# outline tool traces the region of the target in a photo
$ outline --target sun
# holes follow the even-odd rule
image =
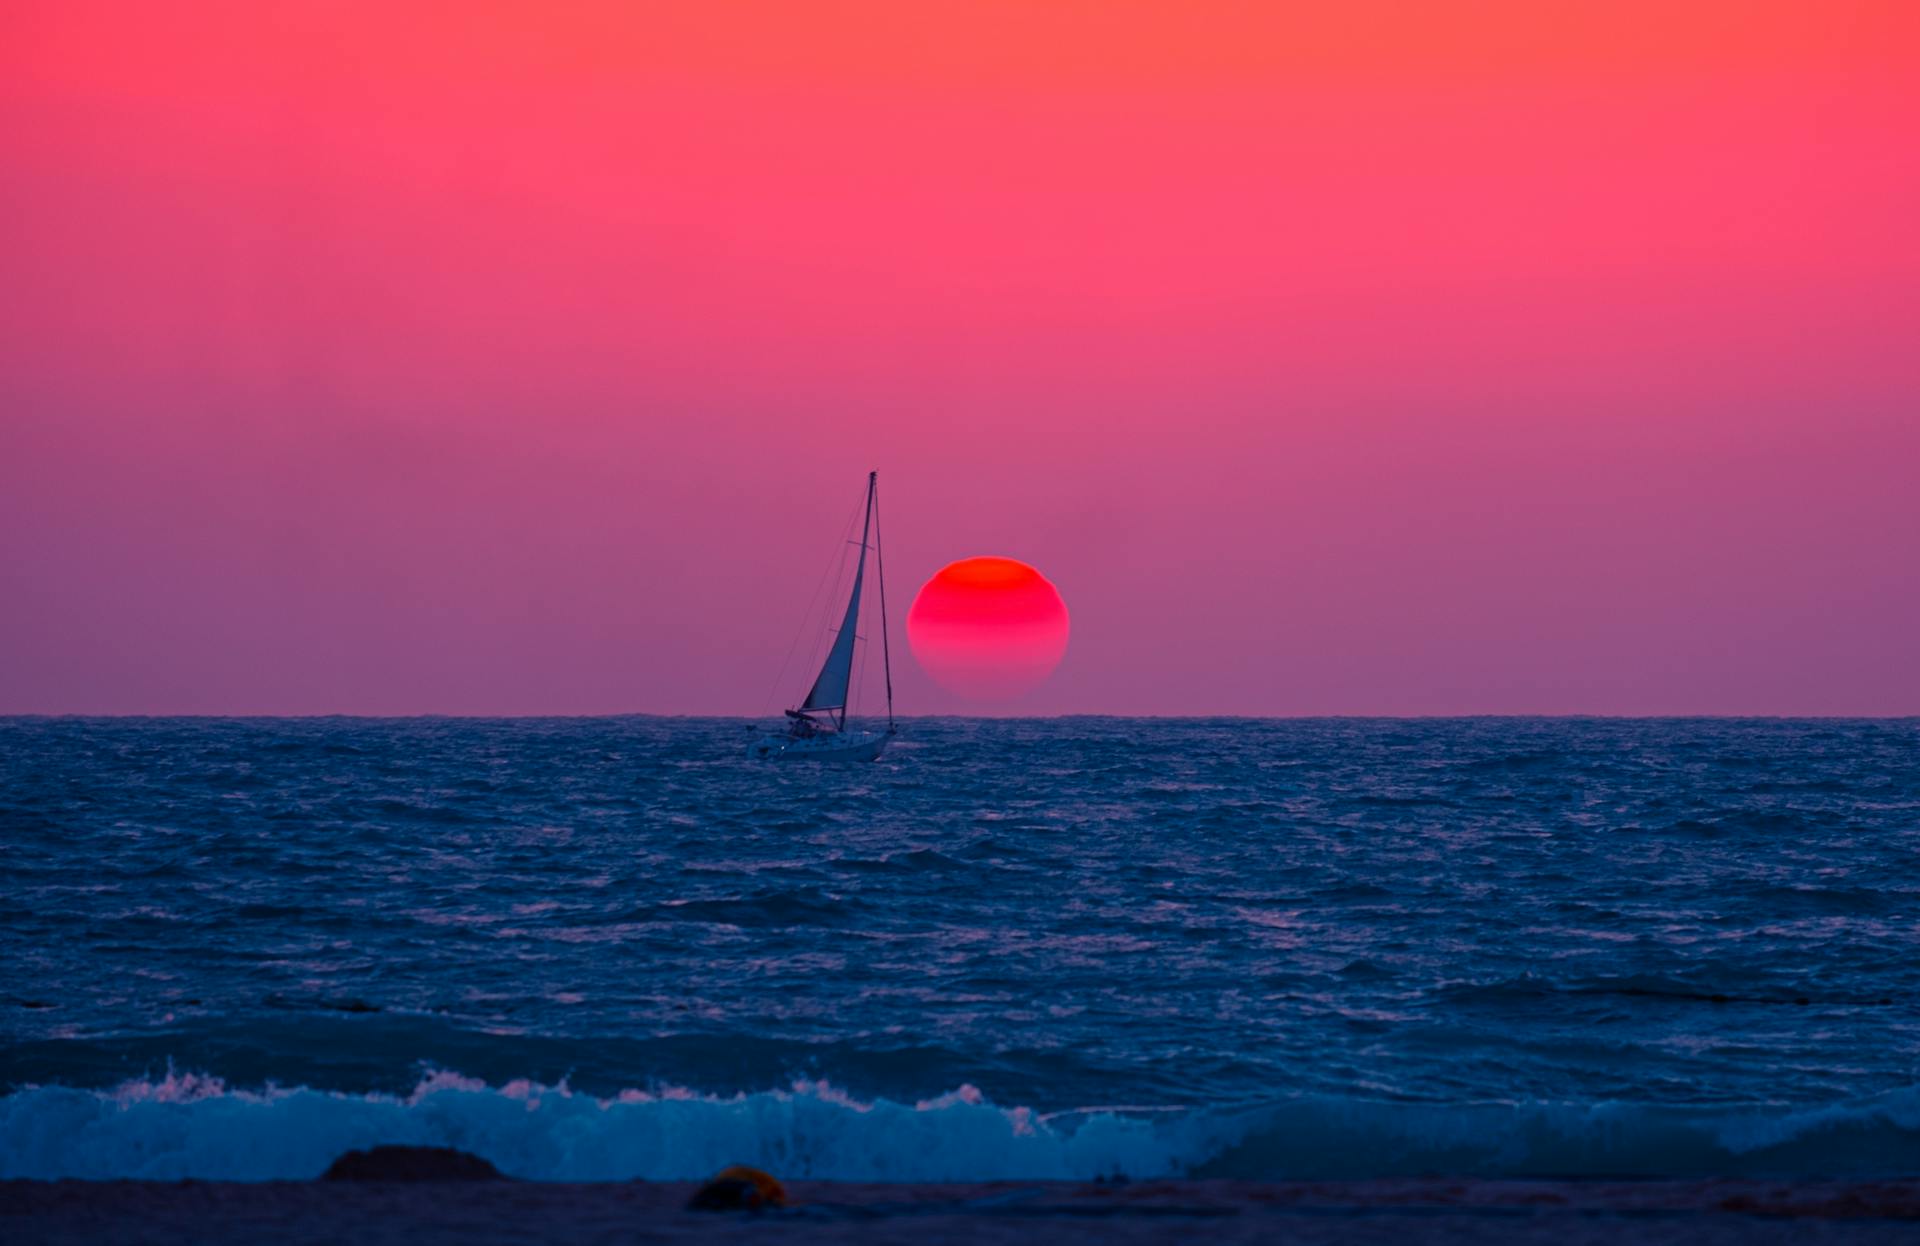
[[[929,579],[920,589],[907,615],[909,646],[917,661],[941,687],[972,700],[994,701],[1014,698],[1043,682],[1059,664],[1067,648],[1070,627],[1068,611],[1056,587],[1032,566],[1013,558],[984,556],[952,562]]]

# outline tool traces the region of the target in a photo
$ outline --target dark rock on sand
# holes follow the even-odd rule
[[[475,1181],[504,1180],[503,1176],[489,1160],[452,1148],[396,1145],[384,1145],[365,1150],[350,1151],[337,1158],[322,1176],[322,1181]]]
[[[747,1210],[756,1211],[785,1205],[786,1191],[779,1181],[763,1171],[744,1165],[735,1165],[724,1169],[695,1192],[688,1204],[688,1209],[712,1211]]]

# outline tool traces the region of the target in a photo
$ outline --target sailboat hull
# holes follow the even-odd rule
[[[749,758],[769,760],[802,760],[836,762],[871,762],[879,757],[891,739],[891,733],[845,731],[805,738],[781,734],[763,736],[749,747]]]

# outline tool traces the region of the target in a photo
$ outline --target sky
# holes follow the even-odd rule
[[[1005,555],[1040,568],[1072,610],[1072,645],[1047,683],[992,712],[1920,714],[1920,8],[1902,3],[1645,2],[1041,3],[126,3],[0,0],[0,713],[763,713],[797,701],[809,676],[781,663],[866,479],[877,469],[895,629],[919,584],[956,558]],[[902,712],[966,710],[917,668],[894,633]]]

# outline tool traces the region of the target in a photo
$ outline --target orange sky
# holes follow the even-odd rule
[[[976,553],[1022,557],[1057,583],[1075,617],[1073,650],[1024,709],[1150,711],[1911,711],[1919,707],[1917,425],[1920,10],[1902,4],[878,5],[14,4],[0,19],[0,592],[35,605],[0,622],[0,709],[755,711],[864,471],[881,469],[902,599],[944,563]],[[949,704],[909,668],[903,709]]]

